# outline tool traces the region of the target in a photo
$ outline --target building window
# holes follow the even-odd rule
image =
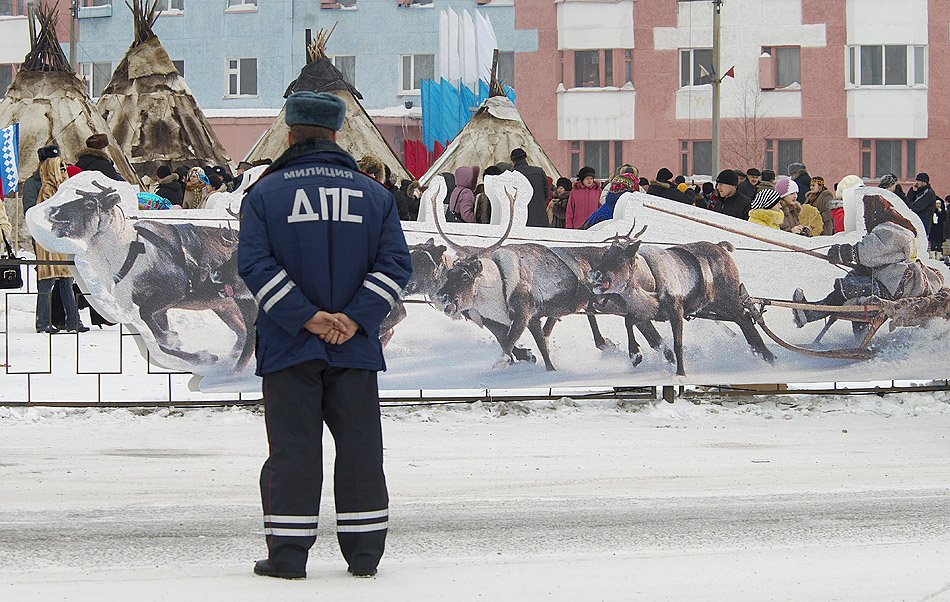
[[[862,177],[868,179],[878,179],[888,173],[911,180],[916,176],[916,140],[904,140],[883,139],[879,140],[861,140],[861,163]]]
[[[228,96],[253,96],[257,95],[257,58],[228,59]]]
[[[583,147],[584,165],[593,167],[596,173],[596,179],[606,179],[610,177],[610,145],[609,141],[583,141]]]
[[[94,62],[90,63],[80,63],[79,75],[86,85],[88,94],[92,98],[98,98],[111,79],[112,71],[111,62]]]
[[[162,13],[181,13],[184,9],[184,0],[159,0],[156,6],[156,10]]]
[[[600,87],[599,51],[594,51],[574,51],[574,57],[575,87]]]
[[[803,150],[803,145],[801,140],[766,140],[765,147],[764,168],[775,171],[777,175],[788,175],[788,165],[797,162],[802,162]]]
[[[14,77],[14,65],[10,64],[2,64],[0,67],[0,99],[4,98],[8,87],[12,84]]]
[[[801,83],[801,78],[800,69],[801,65],[800,54],[800,47],[763,47],[762,52],[770,56],[774,65],[775,88],[782,88]]]
[[[864,45],[847,47],[847,64],[848,83],[853,86],[903,86],[926,85],[926,46],[890,45]]]
[[[419,94],[421,90],[421,81],[434,78],[435,55],[431,54],[415,54],[413,55],[400,55],[400,94]]]
[[[397,0],[397,6],[429,6],[433,4],[433,0]]]
[[[578,141],[571,141],[571,176],[572,178],[579,172],[580,168],[580,161],[581,143]]]
[[[355,8],[357,4],[357,0],[320,0],[320,8],[327,9]]]
[[[228,4],[226,12],[255,12],[258,7],[258,0],[228,0]]]
[[[613,86],[613,49],[595,50],[574,51],[574,87],[600,87]]]
[[[713,54],[712,49],[680,49],[680,87],[698,86],[712,83],[710,75],[713,71]]]
[[[705,140],[699,140],[697,141],[681,141],[681,160],[680,171],[682,175],[716,175],[712,173],[712,142]]]
[[[571,177],[574,178],[583,166],[593,167],[596,173],[595,178],[603,181],[611,178],[614,171],[623,164],[623,146],[621,141],[571,141]]]
[[[109,6],[112,4],[112,0],[82,0],[82,7],[90,7]]]
[[[629,49],[624,49],[624,60],[625,68],[624,73],[625,75],[624,82],[628,82],[632,83],[633,60],[633,52]]]
[[[342,75],[345,81],[352,86],[356,86],[356,56],[348,55],[339,55],[337,56],[330,57],[333,64]]]
[[[172,62],[181,77],[185,77],[185,64],[184,60],[173,60]]]
[[[502,85],[515,86],[515,73],[514,52],[499,52],[498,57],[497,79]]]
[[[18,16],[26,14],[27,10],[26,5],[28,0],[0,0],[0,16]]]

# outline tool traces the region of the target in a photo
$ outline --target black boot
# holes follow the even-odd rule
[[[278,569],[272,565],[270,559],[261,559],[256,562],[253,570],[256,575],[288,579],[302,579],[306,578],[306,571],[291,571]]]
[[[348,568],[348,572],[355,577],[359,577],[366,578],[375,576],[377,573],[377,569],[374,568],[370,569],[356,569],[351,567]]]

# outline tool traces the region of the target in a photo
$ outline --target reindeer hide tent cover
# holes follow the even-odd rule
[[[229,167],[230,159],[207,120],[184,79],[179,73],[142,14],[137,14],[136,39],[116,69],[109,84],[104,90],[97,105],[121,147],[129,155],[133,167],[139,175],[154,177],[158,166],[167,164],[174,168],[183,165],[208,164]],[[137,2],[134,10],[143,10]]]
[[[19,142],[20,172],[26,178],[38,168],[37,149],[53,143],[59,144],[66,162],[74,162],[86,148],[85,141],[93,133],[105,133],[109,142],[107,150],[119,173],[128,181],[138,184],[139,179],[106,123],[89,98],[85,85],[70,67],[69,63],[55,37],[56,10],[37,7],[37,19],[42,27],[34,45],[7,91],[0,107],[0,128],[15,122],[20,124]]]
[[[500,162],[510,163],[510,152],[519,147],[526,151],[528,164],[540,167],[547,175],[556,180],[560,175],[556,167],[537,142],[511,101],[503,96],[492,96],[485,100],[469,122],[449,145],[444,152],[430,167],[419,181],[426,186],[436,175],[446,172],[454,173],[455,169],[462,166],[477,166],[482,169]]]
[[[388,167],[397,181],[404,179],[414,179],[408,172],[359,102],[362,97],[358,90],[347,82],[329,58],[321,57],[308,63],[301,71],[297,79],[287,88],[284,97],[299,91],[330,92],[343,99],[347,107],[343,128],[337,133],[337,143],[357,160],[366,155],[376,156]],[[287,149],[289,129],[284,120],[285,113],[282,109],[274,124],[268,129],[244,159],[251,162],[263,159],[275,159]]]

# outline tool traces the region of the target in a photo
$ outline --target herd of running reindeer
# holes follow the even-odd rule
[[[488,329],[496,339],[507,362],[537,361],[531,351],[516,345],[526,329],[531,333],[547,370],[556,370],[550,356],[549,338],[559,319],[575,314],[586,314],[597,349],[612,347],[599,330],[597,314],[623,316],[627,338],[627,351],[634,367],[644,359],[633,329],[639,330],[649,345],[676,367],[676,375],[685,375],[683,356],[683,327],[687,318],[703,318],[736,323],[755,354],[771,363],[775,358],[764,343],[744,302],[746,295],[728,243],[693,242],[663,248],[640,246],[645,227],[634,235],[635,224],[627,234],[609,238],[610,247],[581,246],[559,247],[528,243],[504,245],[512,230],[513,218],[500,240],[485,248],[457,245],[446,235],[437,217],[434,221],[445,244],[437,244],[434,238],[410,247],[413,275],[403,295],[420,295],[451,318],[466,319]],[[381,339],[386,345],[407,313],[404,301],[399,301],[381,327]],[[674,348],[669,349],[653,323],[670,322]],[[512,218],[516,199],[506,188]]]

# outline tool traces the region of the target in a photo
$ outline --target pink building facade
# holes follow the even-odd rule
[[[721,167],[772,169],[783,174],[791,161],[803,161],[811,173],[834,183],[852,172],[872,181],[891,171],[906,181],[927,170],[938,192],[950,190],[950,162],[945,151],[950,140],[950,99],[945,92],[950,71],[950,2],[922,0],[725,0],[722,11],[721,72],[734,66],[735,77],[723,79]],[[688,176],[710,175],[712,94],[706,73],[711,72],[712,2],[665,0],[519,0],[516,4],[516,28],[538,31],[538,53],[516,53],[515,70],[519,109],[530,129],[564,174],[574,174],[581,165],[594,165],[601,177],[625,162],[634,164],[649,179],[663,166]]]

